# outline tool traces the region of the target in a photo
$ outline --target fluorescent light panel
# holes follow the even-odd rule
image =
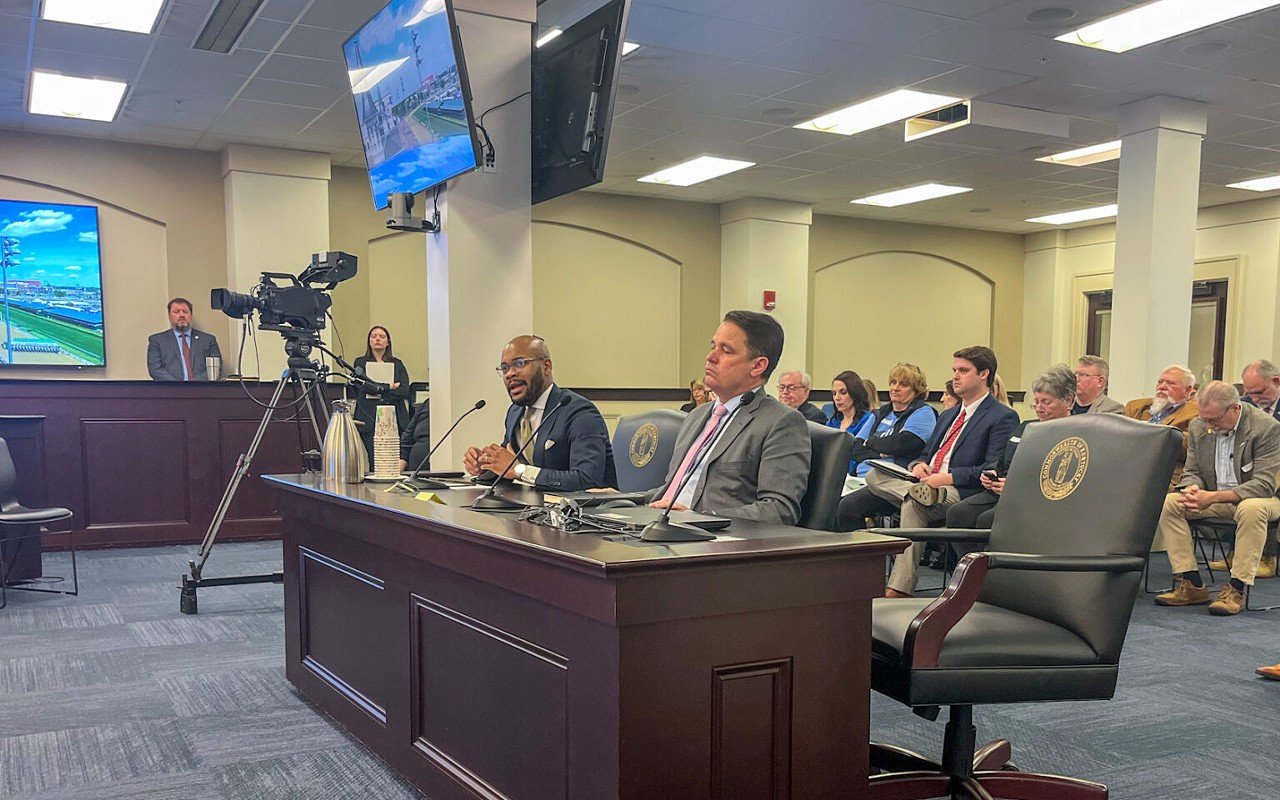
[[[869,205],[881,207],[894,207],[972,191],[972,188],[932,183],[927,183],[919,185],[874,195],[851,201],[851,203]]]
[[[1037,161],[1063,165],[1078,166],[1084,166],[1116,159],[1121,156],[1122,141],[1117,140],[1062,152],[1038,158]]]
[[[795,128],[847,135],[852,135],[923,114],[960,102],[962,98],[947,96],[907,89],[902,89],[877,96],[795,125]]]
[[[1158,0],[1116,14],[1057,37],[1058,41],[1120,53],[1274,6],[1280,5],[1276,0]]]
[[[1276,175],[1260,178],[1252,179],[1226,185],[1230,188],[1236,188],[1259,192],[1272,191],[1280,188],[1280,175]]]
[[[47,20],[147,34],[152,30],[165,0],[44,0],[41,9],[41,17]]]
[[[1026,222],[1054,225],[1061,225],[1116,216],[1119,208],[1116,204],[1109,205],[1027,219]]]
[[[563,32],[559,27],[553,27],[542,34],[535,42],[535,46],[539,48],[559,37]]]
[[[127,87],[126,83],[111,80],[74,77],[36,70],[31,73],[29,108],[30,113],[80,119],[110,122],[114,120]]]
[[[712,156],[702,156],[670,166],[652,174],[639,178],[637,181],[678,186],[688,186],[715,178],[753,166],[754,162],[736,160]]]

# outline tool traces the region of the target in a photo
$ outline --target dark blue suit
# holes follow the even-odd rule
[[[593,403],[582,396],[553,384],[542,417],[542,423],[535,436],[535,442],[523,451],[525,460],[540,469],[535,484],[539,489],[557,489],[563,491],[580,491],[588,488],[617,487],[617,480],[609,436],[603,417]],[[517,431],[525,406],[511,405],[506,416],[504,445],[515,449],[524,442],[517,442]],[[570,398],[564,407],[556,407],[563,395]]]
[[[963,499],[982,490],[980,475],[983,470],[996,467],[1013,432],[1020,422],[1017,413],[988,394],[973,413],[951,450],[949,469],[954,485]],[[941,414],[923,453],[917,461],[930,464],[963,407],[958,404]]]

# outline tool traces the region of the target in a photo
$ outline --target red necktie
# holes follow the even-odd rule
[[[962,409],[949,432],[936,453],[932,465],[932,469],[935,473],[941,470],[945,458],[949,452],[960,432],[966,419],[966,412]]]
[[[717,403],[704,428],[700,435],[690,448],[673,478],[662,499],[669,504],[675,500],[676,493],[695,458],[707,443],[708,439],[713,436],[727,410],[725,405]]]
[[[188,334],[184,333],[180,334],[182,354],[186,372],[185,380],[191,381],[194,377],[190,348],[188,341]]]

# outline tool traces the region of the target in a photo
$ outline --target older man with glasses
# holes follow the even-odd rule
[[[490,472],[496,476],[505,474],[524,484],[543,489],[570,491],[618,486],[608,433],[603,417],[591,401],[554,383],[551,354],[545,341],[534,334],[513,338],[503,350],[496,371],[501,378],[512,402],[506,416],[504,438],[501,444],[469,448],[464,457],[464,468],[475,477]]]
[[[826,424],[828,417],[809,401],[811,386],[811,377],[803,371],[789,371],[781,375],[776,388],[779,400],[784,404],[800,412],[807,420],[822,424]]]
[[[1075,398],[1071,411],[1071,415],[1089,413],[1124,413],[1124,405],[1106,395],[1109,378],[1109,366],[1107,361],[1096,355],[1083,355],[1077,361],[1074,372],[1075,384]]]

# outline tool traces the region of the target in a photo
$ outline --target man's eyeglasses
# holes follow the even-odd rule
[[[502,363],[493,369],[502,377],[510,371],[518,371],[522,370],[532,362],[549,360],[545,357],[522,357],[514,359],[509,363]]]
[[[777,390],[779,394],[797,392],[806,388],[802,385],[782,384],[777,385]]]
[[[1219,428],[1219,423],[1230,413],[1232,409],[1238,407],[1238,404],[1233,404],[1228,406],[1219,414],[1215,417],[1211,418],[1206,418],[1202,412],[1200,415],[1200,419],[1206,426],[1211,431]]]

